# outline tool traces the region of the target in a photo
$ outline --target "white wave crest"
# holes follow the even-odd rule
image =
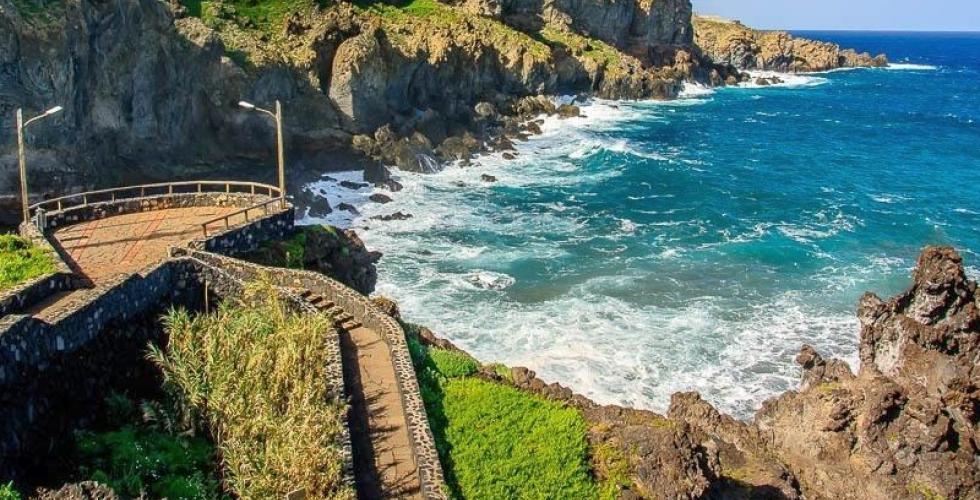
[[[939,70],[937,66],[923,64],[903,63],[892,63],[885,67],[881,69],[896,71],[934,71]]]

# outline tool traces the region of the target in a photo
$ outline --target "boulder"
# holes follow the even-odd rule
[[[369,196],[369,200],[376,203],[384,204],[389,203],[393,201],[391,197],[382,193],[375,193]]]

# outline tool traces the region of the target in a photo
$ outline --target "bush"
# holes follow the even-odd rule
[[[464,353],[423,346],[416,337],[409,335],[409,344],[429,418],[448,484],[454,497],[477,499],[516,498],[595,498],[597,490],[590,474],[585,421],[578,411],[510,387],[470,376],[478,370],[479,364]]]
[[[46,251],[33,245],[26,239],[12,235],[0,235],[0,290],[5,290],[40,276],[55,272],[56,268],[51,255]]]
[[[214,314],[191,317],[186,311],[173,311],[164,319],[170,343],[166,351],[154,349],[150,356],[163,370],[166,387],[193,420],[202,422],[215,437],[221,450],[226,482],[232,491],[241,498],[281,498],[293,490],[305,488],[307,498],[352,498],[354,493],[343,482],[343,456],[339,441],[344,425],[346,410],[335,389],[326,384],[327,333],[333,330],[331,320],[323,315],[299,315],[290,313],[278,300],[275,290],[266,284],[250,287],[242,303],[224,303]]]
[[[14,488],[13,482],[9,482],[4,485],[0,485],[0,500],[19,500],[22,498],[18,491]]]
[[[95,432],[85,431],[77,433],[76,440],[81,473],[89,479],[109,486],[118,494],[136,498],[147,492],[156,498],[187,499],[209,499],[222,497],[218,480],[213,475],[216,452],[210,442],[201,437],[176,436],[135,425],[126,425],[120,429],[107,432]]]

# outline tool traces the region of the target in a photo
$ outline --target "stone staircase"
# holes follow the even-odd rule
[[[309,290],[303,290],[298,293],[302,299],[306,301],[319,311],[328,315],[332,318],[334,325],[345,330],[352,330],[362,326],[360,322],[354,316],[321,295]]]

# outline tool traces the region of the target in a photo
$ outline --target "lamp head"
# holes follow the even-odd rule
[[[44,112],[44,116],[48,116],[56,114],[62,111],[64,107],[60,106],[56,106]]]
[[[237,104],[241,107],[248,110],[253,110],[255,109],[255,105],[245,101],[241,101]]]

